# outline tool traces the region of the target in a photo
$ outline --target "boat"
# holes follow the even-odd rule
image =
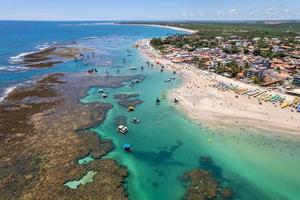
[[[117,128],[117,130],[119,133],[126,134],[128,132],[128,128],[127,127],[123,125],[119,125]]]
[[[103,93],[102,96],[102,98],[107,98],[108,97],[107,94]]]
[[[123,150],[127,152],[132,152],[133,150],[133,149],[132,145],[128,144],[124,144],[123,146]]]
[[[133,70],[137,70],[137,67],[131,67],[128,69]]]
[[[132,106],[129,106],[128,108],[128,112],[131,112],[135,110],[136,109]]]
[[[104,93],[104,89],[100,89],[99,88],[98,93]]]
[[[137,118],[135,116],[132,120],[132,123],[137,124],[141,121]]]

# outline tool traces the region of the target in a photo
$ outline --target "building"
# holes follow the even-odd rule
[[[292,84],[296,86],[300,87],[300,74],[298,74],[294,76]]]
[[[254,62],[253,61],[252,66],[256,68],[261,67],[266,68],[270,68],[272,63],[270,61],[266,60],[258,60]]]
[[[257,78],[262,79],[264,77],[265,73],[267,70],[267,68],[263,67],[255,67],[248,69],[246,72],[246,77],[248,78],[259,77]]]

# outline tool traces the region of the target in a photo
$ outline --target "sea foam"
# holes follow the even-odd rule
[[[15,66],[11,65],[9,66],[0,66],[0,71],[9,72],[20,71],[24,71],[29,69],[27,67],[19,66]]]
[[[4,100],[8,95],[8,94],[14,90],[16,88],[17,88],[18,85],[13,85],[15,86],[12,86],[5,88],[3,93],[1,94],[0,98],[0,102]]]
[[[29,55],[37,52],[24,52],[22,53],[21,53],[16,56],[14,56],[10,57],[9,62],[14,64],[19,63],[21,63],[26,55]]]

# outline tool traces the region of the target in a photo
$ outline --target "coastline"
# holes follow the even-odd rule
[[[172,26],[163,25],[147,24],[129,24],[123,23],[125,24],[116,24],[119,25],[126,25],[141,26],[148,26],[153,27],[166,28],[174,30],[188,32],[186,33],[192,34],[197,32],[199,31],[195,30],[183,28]]]
[[[255,86],[248,85],[216,74],[210,74],[191,65],[187,64],[176,64],[165,58],[149,44],[150,39],[137,42],[141,53],[153,63],[163,65],[169,70],[176,71],[184,81],[181,86],[169,92],[168,97],[171,100],[175,98],[179,99],[178,109],[187,115],[191,119],[199,123],[206,125],[211,128],[214,128],[222,126],[234,126],[243,129],[247,128],[248,129],[255,128],[280,133],[287,133],[296,135],[300,135],[300,127],[299,123],[300,119],[300,114],[296,112],[292,112],[288,109],[282,109],[279,107],[275,107],[272,103],[264,102],[263,105],[259,105],[258,100],[253,98],[249,98],[245,96],[239,95],[237,99],[235,92],[222,92],[211,86],[217,81],[221,81],[250,88]]]

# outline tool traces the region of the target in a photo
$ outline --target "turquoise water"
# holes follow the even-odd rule
[[[91,154],[88,154],[86,157],[79,159],[77,163],[81,165],[86,165],[93,161],[94,159]]]
[[[82,99],[83,103],[102,101],[112,103],[114,107],[109,112],[105,121],[94,130],[104,138],[111,139],[116,148],[105,157],[114,158],[129,169],[127,184],[130,200],[179,199],[184,195],[185,189],[180,177],[186,172],[195,168],[202,168],[212,170],[215,176],[225,185],[232,187],[235,193],[234,199],[252,200],[285,199],[295,200],[299,199],[300,173],[300,138],[291,136],[282,136],[264,131],[246,131],[232,128],[224,130],[212,131],[195,122],[188,119],[170,102],[164,101],[159,105],[155,105],[155,99],[170,90],[180,85],[180,79],[178,78],[170,83],[163,82],[173,75],[167,72],[161,73],[158,68],[147,68],[143,57],[131,46],[139,39],[164,36],[168,34],[180,33],[173,30],[152,27],[103,25],[99,26],[89,25],[81,25],[82,22],[68,22],[69,26],[65,26],[66,22],[0,22],[0,90],[10,85],[30,80],[36,76],[52,72],[67,72],[86,71],[90,66],[86,66],[73,62],[64,63],[48,69],[34,69],[21,71],[15,70],[5,70],[9,64],[9,58],[24,52],[34,51],[36,46],[46,43],[70,41],[74,40],[82,45],[97,48],[98,59],[93,63],[101,75],[106,68],[111,74],[116,74],[116,70],[120,69],[120,75],[142,73],[146,75],[146,79],[133,87],[125,87],[114,89],[109,89],[108,98],[103,100],[96,91],[100,88],[93,87],[87,92],[87,96]],[[138,93],[144,102],[133,113],[128,113],[126,109],[118,105],[112,96],[119,93]],[[121,135],[116,132],[115,118],[120,115],[128,116],[129,131],[127,135]],[[83,184],[92,184],[94,173],[90,172],[80,179],[69,182],[69,186],[75,188]],[[215,160],[213,164],[201,164],[198,159],[202,156],[208,156]],[[134,151],[130,154],[124,152],[121,147],[126,143],[132,144]],[[90,156],[78,160],[79,164],[93,162]],[[144,71],[130,71],[128,67],[138,67],[145,66]],[[131,124],[130,120],[134,117],[138,117],[142,121],[138,124]],[[92,36],[96,37],[93,39],[83,39]],[[126,58],[126,64],[122,63],[123,58]],[[126,49],[130,49],[131,53],[127,53]]]
[[[165,36],[169,34],[183,33],[170,29],[144,26],[115,25],[107,24],[108,22],[95,24],[95,22],[66,22],[62,21],[56,22],[15,21],[0,21],[0,96],[4,89],[13,85],[25,82],[43,74],[57,72],[73,72],[87,70],[87,66],[74,66],[74,63],[62,64],[57,65],[51,68],[37,69],[23,69],[21,64],[16,63],[12,63],[12,58],[17,57],[24,53],[32,52],[36,52],[40,46],[48,46],[54,43],[59,43],[77,42],[80,44],[88,44],[94,42],[98,49],[101,50],[101,59],[113,61],[112,66],[119,64],[118,59],[119,58],[118,49],[123,49],[118,45],[122,45],[132,43],[138,39]],[[94,40],[88,40],[89,37],[96,37],[98,42]],[[103,67],[103,63],[98,63],[97,68]]]
[[[300,175],[298,171],[300,164],[300,143],[298,138],[280,136],[274,133],[256,131],[248,132],[231,128],[227,130],[211,131],[202,127],[196,123],[187,119],[183,114],[177,111],[176,106],[164,100],[160,105],[155,105],[155,99],[171,89],[179,86],[181,80],[177,79],[170,83],[163,82],[173,75],[167,72],[161,73],[158,68],[146,68],[143,72],[147,77],[143,82],[133,87],[126,86],[122,88],[110,90],[109,98],[104,100],[114,105],[113,109],[109,111],[107,118],[102,125],[95,129],[102,137],[112,140],[116,149],[107,156],[116,160],[128,167],[130,174],[128,178],[128,189],[131,199],[180,199],[184,194],[184,187],[179,178],[189,170],[200,167],[214,171],[218,179],[222,180],[224,185],[232,187],[235,193],[235,199],[297,199],[300,195],[298,188],[300,184]],[[135,112],[129,112],[124,108],[118,105],[112,95],[121,93],[136,93],[141,94],[139,98],[145,102],[138,106]],[[116,133],[115,117],[121,115],[127,116],[129,132],[126,136]],[[97,92],[99,88],[91,88],[87,95],[81,102],[86,103],[103,100]],[[201,166],[198,159],[202,156],[210,156],[214,161],[214,165]],[[123,151],[122,146],[126,143],[130,143],[134,149],[133,153],[129,154]],[[145,60],[134,52],[136,66],[145,65]],[[137,117],[141,120],[140,124],[131,124],[130,121],[133,117]],[[128,74],[133,72],[123,69]]]
[[[73,189],[77,189],[80,185],[84,185],[90,183],[94,182],[93,181],[93,176],[97,174],[97,172],[92,170],[90,171],[89,171],[79,180],[70,181],[64,184],[65,185],[70,188]]]

